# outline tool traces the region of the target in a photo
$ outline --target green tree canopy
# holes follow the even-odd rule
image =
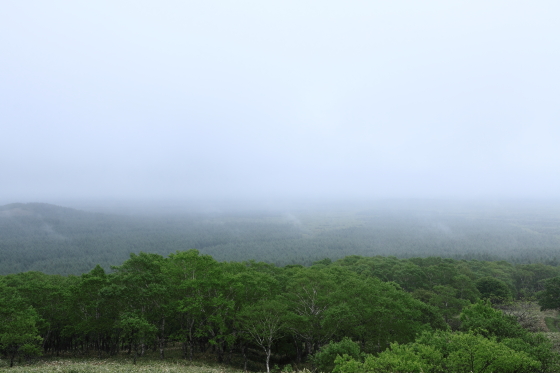
[[[9,358],[11,368],[13,365],[15,357],[22,353],[29,354],[33,354],[40,353],[39,344],[42,339],[39,334],[37,326],[39,318],[35,310],[19,295],[15,289],[6,285],[4,280],[0,278],[0,351]]]
[[[476,286],[480,293],[482,298],[489,299],[493,302],[500,303],[504,301],[511,300],[512,296],[511,291],[507,284],[501,280],[490,276],[486,276],[481,278],[476,281]]]
[[[554,277],[544,281],[544,290],[537,293],[538,302],[541,307],[541,310],[556,309],[560,309],[560,276]]]

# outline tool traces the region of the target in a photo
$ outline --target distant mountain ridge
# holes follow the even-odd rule
[[[45,215],[48,217],[60,217],[65,215],[88,214],[88,212],[46,203],[33,202],[35,203],[13,203],[1,206],[0,207],[0,217],[23,216],[38,215],[42,216]]]
[[[38,270],[50,273],[79,273],[85,271],[93,263],[86,253],[91,250],[90,245],[84,245],[83,240],[92,230],[86,227],[99,226],[99,222],[106,218],[97,214],[45,203],[11,203],[0,207],[0,273],[11,273],[32,270]],[[83,248],[89,249],[82,253]]]
[[[0,207],[0,274],[17,273],[31,270],[54,274],[79,274],[89,271],[98,264],[107,269],[128,259],[130,253],[149,252],[165,256],[178,250],[198,249],[202,254],[209,254],[219,261],[258,260],[282,265],[291,264],[309,264],[325,258],[337,259],[352,255],[370,256],[389,255],[403,258],[437,256],[459,259],[506,260],[516,263],[545,262],[551,264],[560,263],[560,212],[555,209],[536,209],[516,210],[515,215],[504,209],[489,214],[481,209],[458,210],[454,209],[390,210],[331,210],[252,213],[147,215],[122,215],[90,212],[44,203],[11,203]]]
[[[239,241],[241,232],[247,232],[246,237],[261,239],[258,234],[268,230],[265,235],[274,236],[275,226],[267,223],[219,222],[189,215],[163,217],[159,215],[154,217],[122,215],[88,212],[45,203],[11,203],[0,207],[0,274],[16,273],[32,270],[56,274],[79,274],[88,271],[98,263],[107,269],[127,259],[131,253],[143,251],[166,255],[172,252],[194,248],[202,250],[235,241]],[[288,235],[281,226],[281,237],[293,236],[293,229],[288,226]]]

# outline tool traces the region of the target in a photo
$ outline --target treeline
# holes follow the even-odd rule
[[[558,355],[547,338],[537,332],[543,325],[511,310],[511,302],[538,298],[548,300],[557,285],[560,268],[544,264],[514,265],[508,263],[443,259],[438,257],[406,259],[352,256],[333,262],[327,258],[308,267],[293,265],[280,267],[260,262],[220,262],[194,249],[163,256],[151,253],[132,254],[129,259],[109,273],[99,266],[80,276],[49,275],[38,272],[27,272],[0,277],[0,350],[12,363],[17,357],[39,353],[50,355],[91,353],[101,356],[130,353],[135,359],[149,349],[158,351],[162,360],[170,347],[180,346],[186,359],[193,359],[199,353],[213,353],[218,361],[257,371],[265,364],[268,372],[271,363],[299,367],[311,365],[323,371],[335,369],[342,372],[367,371],[400,372],[484,371],[517,372],[558,372]],[[508,308],[509,315],[497,308]],[[472,356],[468,363],[465,350]]]
[[[0,206],[0,274],[18,273],[32,270],[60,274],[82,274],[98,264],[109,271],[111,264],[124,262],[132,252],[148,252],[164,255],[188,248],[194,248],[221,261],[257,260],[281,266],[293,264],[309,265],[325,257],[335,260],[354,254],[366,256],[392,255],[402,258],[433,256],[472,260],[506,260],[516,264],[545,263],[556,265],[560,263],[558,225],[560,218],[555,212],[542,209],[522,209],[516,214],[506,210],[490,213],[481,208],[453,210],[449,209],[395,210],[313,210],[290,214],[280,212],[127,216],[85,212],[46,204],[32,203]]]

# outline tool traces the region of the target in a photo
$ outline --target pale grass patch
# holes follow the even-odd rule
[[[163,361],[139,361],[136,366],[132,364],[132,359],[129,361],[122,359],[117,360],[107,359],[95,360],[97,359],[60,359],[56,360],[50,360],[40,361],[34,364],[16,364],[13,368],[9,368],[5,360],[0,360],[0,372],[25,373],[105,373],[200,373],[242,373],[242,371],[222,366],[212,366],[175,360]]]

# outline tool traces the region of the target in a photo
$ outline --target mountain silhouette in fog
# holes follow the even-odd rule
[[[560,218],[553,209],[530,205],[513,210],[509,207],[466,206],[450,207],[428,203],[404,208],[396,202],[373,208],[357,208],[353,206],[317,209],[309,208],[290,211],[232,211],[225,213],[144,213],[140,215],[90,212],[44,203],[16,203],[0,206],[0,274],[17,273],[31,270],[57,274],[80,274],[88,271],[99,264],[109,271],[111,266],[125,261],[131,253],[148,252],[165,256],[176,251],[195,249],[220,261],[239,261],[250,260],[263,261],[279,265],[296,264],[309,265],[324,258],[337,259],[352,255],[370,256],[390,255],[402,258],[436,256],[460,259],[507,260],[513,263],[556,263],[560,257]]]

